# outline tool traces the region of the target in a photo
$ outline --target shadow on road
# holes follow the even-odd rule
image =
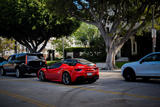
[[[68,85],[65,86],[79,86],[84,85],[93,84],[95,83],[82,82],[76,82],[72,83]],[[38,81],[46,83],[44,82],[49,83],[51,83],[59,85],[64,85],[62,82],[50,81],[51,80],[41,81],[38,79],[39,80],[35,80]]]
[[[127,81],[123,80],[124,82],[131,83],[139,83],[152,84],[160,84],[160,78],[156,78],[158,79],[152,79],[148,80],[138,79],[136,81],[132,82]]]
[[[36,74],[26,74],[21,77],[22,78],[33,78],[37,77]],[[16,78],[16,75],[13,73],[8,73],[4,76],[2,77],[12,77]]]

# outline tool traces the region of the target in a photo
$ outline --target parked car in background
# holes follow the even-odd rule
[[[0,67],[4,64],[5,64],[6,61],[7,60],[2,57],[0,57]]]
[[[138,78],[142,78],[146,80],[150,79],[151,78],[155,78],[160,77],[160,52],[154,52],[152,53],[151,53],[145,56],[138,61],[136,62],[128,63],[124,64],[121,68],[122,72],[122,75],[126,81],[135,81],[137,77]]]
[[[7,61],[5,61],[5,63],[0,67],[1,75],[4,75],[2,76],[6,75],[7,72],[14,72],[16,73],[16,77],[18,78],[23,76],[26,73],[30,74],[31,73],[37,73],[41,67],[46,66],[44,56],[43,58],[43,54],[37,53],[18,53],[20,54],[16,54],[9,56]]]
[[[84,59],[80,59],[76,58],[77,59],[66,59],[60,62],[53,64],[53,65],[42,68],[39,70],[38,75],[39,80],[43,80],[41,81],[48,80],[61,82],[67,85],[68,84],[70,84],[77,81],[86,81],[90,83],[92,83],[96,81],[98,78],[99,80],[99,70],[94,63],[88,61]]]

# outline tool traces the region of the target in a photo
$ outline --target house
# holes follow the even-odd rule
[[[121,50],[121,53],[120,57],[128,57],[130,62],[131,61],[137,60],[142,57],[146,55],[147,54],[152,52],[152,37],[150,32],[145,32],[143,36],[139,36],[131,37],[131,39],[127,41],[124,45]],[[160,52],[160,32],[157,32],[156,45],[156,49],[154,50],[158,52],[159,50]]]
[[[145,32],[143,36],[132,36],[124,45],[118,53],[116,57],[116,61],[134,61],[139,59],[147,54],[152,52],[152,37],[150,32],[147,32],[146,34]],[[81,56],[84,52],[84,48],[79,48],[75,49],[73,47],[71,51],[71,49],[66,49],[65,53],[65,57],[81,57]],[[157,32],[156,47],[156,51],[160,51],[160,32]],[[104,62],[106,58],[104,55]]]

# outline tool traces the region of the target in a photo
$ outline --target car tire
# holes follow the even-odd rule
[[[2,68],[0,68],[1,75],[4,76],[6,75],[6,71]]]
[[[67,85],[71,84],[71,78],[69,73],[65,72],[64,72],[62,76],[62,80],[63,84]]]
[[[126,69],[123,75],[124,79],[127,81],[135,81],[136,79],[136,77],[134,71],[133,71],[129,69],[127,71]]]
[[[18,69],[20,68],[16,68],[16,76],[17,78],[21,78],[22,76],[22,72]]]
[[[43,71],[40,71],[39,74],[39,80],[41,81],[45,81],[46,80],[45,75]]]

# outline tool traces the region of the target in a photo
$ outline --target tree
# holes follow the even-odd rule
[[[119,50],[120,50],[124,43],[140,29],[144,27],[149,22],[151,22],[152,14],[152,9],[154,6],[154,14],[155,18],[156,18],[160,17],[160,1],[158,0],[68,0],[66,3],[65,0],[48,0],[48,8],[53,11],[59,13],[59,15],[65,16],[64,15],[77,18],[77,19],[87,23],[90,24],[95,25],[99,30],[103,39],[104,39],[106,47],[106,54],[107,52],[106,61],[106,69],[113,69],[115,66],[115,56]],[[61,8],[62,6],[63,4],[63,8]]]
[[[82,45],[82,43],[85,47],[89,47],[86,49],[85,56],[86,56],[90,59],[102,59],[103,56],[103,59],[105,55],[103,55],[105,51],[104,46],[105,48],[105,45],[100,34],[98,30],[95,26],[84,23],[82,23],[80,27],[72,34],[73,38],[74,36],[76,40],[80,41],[80,45]]]
[[[84,45],[86,48],[88,44],[89,46],[89,41],[95,36],[97,36],[96,32],[97,34],[97,28],[95,26],[86,24],[87,23],[82,23],[80,27],[72,34],[73,37],[74,35],[76,39],[82,42],[80,44]]]
[[[79,28],[79,23],[70,18],[66,18],[60,19],[54,14],[51,14],[46,8],[46,4],[45,0],[0,0],[0,35],[7,38],[12,38],[19,42],[21,44],[27,47],[30,51],[31,52],[41,52],[45,47],[48,41],[51,37],[60,37],[65,35],[66,36],[70,35],[78,26]]]
[[[52,45],[56,48],[55,49],[62,57],[63,55],[63,44],[64,44],[64,49],[70,47],[71,47],[72,42],[73,42],[71,38],[67,37],[69,38],[64,37],[62,38],[55,39],[52,41]],[[63,43],[63,42],[64,42],[64,43]]]

